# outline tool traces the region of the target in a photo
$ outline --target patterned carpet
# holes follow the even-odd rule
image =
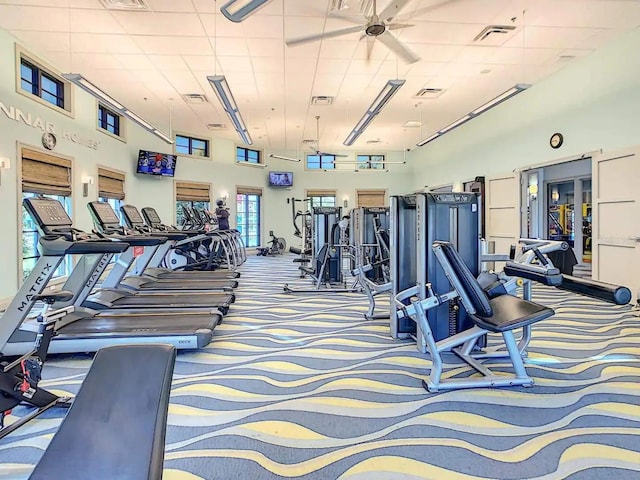
[[[299,280],[291,257],[250,257],[242,270],[238,299],[223,324],[216,329],[213,343],[203,351],[179,354],[173,382],[165,460],[164,480],[227,479],[259,480],[286,479],[410,480],[415,479],[640,479],[640,323],[628,307],[616,307],[549,288],[535,288],[533,299],[556,308],[557,315],[536,325],[527,365],[537,384],[532,388],[484,389],[428,394],[420,383],[430,363],[412,344],[390,340],[387,321],[364,321],[365,294],[293,295],[281,292],[284,283],[308,286],[308,280]],[[62,412],[52,412],[0,442],[0,479],[26,479],[59,425]],[[90,363],[89,356],[57,357],[46,363],[44,385],[57,392],[76,392]],[[454,358],[448,366],[452,374],[467,375]]]

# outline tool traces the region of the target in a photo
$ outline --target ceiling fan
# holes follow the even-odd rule
[[[320,143],[319,126],[320,116],[316,115],[316,136],[315,143],[316,149],[310,148],[316,155],[321,156],[347,157],[348,155],[326,152],[322,151],[320,147]]]
[[[382,43],[388,48],[408,63],[413,63],[419,61],[420,57],[399,41],[397,37],[392,34],[389,30],[396,30],[413,26],[409,24],[395,23],[390,23],[411,0],[394,0],[378,14],[377,9],[376,0],[373,0],[373,12],[371,16],[367,17],[367,22],[356,26],[334,31],[311,35],[288,40],[285,42],[287,46],[294,46],[324,39],[337,37],[359,32],[363,32],[362,38],[368,37],[372,40],[378,39]],[[370,40],[367,45],[367,58],[369,60],[374,42]]]

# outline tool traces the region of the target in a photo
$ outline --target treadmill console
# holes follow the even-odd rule
[[[136,206],[130,205],[123,205],[120,209],[124,216],[126,222],[130,228],[144,226],[144,220]]]
[[[313,213],[316,214],[323,215],[340,214],[340,208],[338,207],[313,207]]]
[[[431,194],[435,200],[439,203],[476,203],[476,193],[455,193],[441,193]]]
[[[23,199],[23,204],[40,229],[47,233],[57,227],[72,227],[72,221],[60,201],[51,198],[43,197],[32,197]]]
[[[155,208],[150,207],[146,207],[142,209],[143,216],[144,215],[147,222],[150,226],[158,226],[163,224]]]
[[[120,225],[120,221],[113,209],[108,203],[104,202],[95,201],[88,204],[91,212],[99,223],[101,227],[113,227],[118,228]]]

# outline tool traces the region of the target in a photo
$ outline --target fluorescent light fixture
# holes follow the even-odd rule
[[[514,96],[519,93],[527,89],[532,85],[529,84],[516,84],[516,85],[483,105],[472,111],[470,115],[476,116],[491,108],[492,108]]]
[[[436,132],[436,133],[425,139],[417,143],[417,146],[423,146],[428,143],[437,138],[441,135],[439,132]]]
[[[240,113],[234,98],[227,83],[225,76],[221,75],[216,75],[212,76],[206,76],[213,89],[234,126],[235,129],[243,142],[248,145],[252,145],[252,140]]]
[[[283,156],[278,155],[274,154],[270,154],[269,157],[288,161],[296,162],[300,162],[301,160],[299,159]]]
[[[171,138],[144,120],[107,94],[80,74],[69,73],[62,75],[63,77],[81,88],[104,103],[118,113],[131,119],[150,132],[161,138],[172,145],[174,143]]]
[[[343,143],[346,146],[351,146],[360,135],[365,131],[368,126],[401,87],[405,84],[406,80],[389,80],[374,101],[354,128],[347,137]]]
[[[259,168],[265,168],[269,166],[267,164],[259,163],[251,163],[244,161],[236,161],[236,162],[237,165],[241,165]]]
[[[441,134],[443,134],[466,122],[472,118],[472,116],[468,114],[445,127],[438,132]]]
[[[74,83],[83,89],[99,99],[100,99],[119,110],[123,110],[126,108],[85,78],[78,74],[63,74],[62,76],[66,79]]]
[[[145,128],[151,131],[155,131],[155,128],[136,114],[128,109],[123,112],[127,115],[127,116]]]
[[[221,7],[220,11],[226,18],[234,22],[242,22],[247,17],[269,2],[271,0],[230,0]]]
[[[516,84],[516,85],[479,107],[450,124],[427,138],[426,138],[415,144],[419,147],[423,146],[444,134],[471,120],[492,108],[502,103],[512,97],[532,86],[529,84]]]

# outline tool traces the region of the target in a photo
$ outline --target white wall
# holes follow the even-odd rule
[[[515,97],[427,145],[412,151],[409,155],[413,170],[414,188],[420,188],[424,185],[435,185],[470,179],[480,175],[489,177],[510,172],[515,169],[563,158],[579,158],[582,154],[600,149],[613,150],[640,143],[640,122],[637,117],[640,110],[640,28],[624,34],[596,52],[579,60]],[[555,131],[564,134],[564,145],[555,151],[549,145],[549,138]],[[445,95],[438,101],[447,101]]]
[[[175,203],[174,182],[170,179],[138,175],[134,173],[138,150],[143,149],[171,153],[172,146],[127,120],[127,144],[96,129],[97,103],[94,97],[77,88],[73,89],[76,115],[72,118],[16,92],[15,71],[15,39],[0,28],[0,101],[7,107],[11,106],[55,124],[58,142],[53,152],[73,159],[73,217],[76,227],[87,231],[93,226],[85,203],[97,199],[97,184],[91,185],[88,198],[82,197],[82,177],[88,175],[97,179],[98,164],[126,172],[126,202],[139,206],[155,206],[166,224],[175,220]],[[291,207],[286,202],[287,197],[302,197],[306,188],[337,189],[339,204],[347,194],[351,209],[354,205],[357,188],[386,188],[390,194],[406,191],[411,172],[407,165],[390,165],[388,173],[341,173],[304,171],[304,164],[268,158],[268,169],[235,165],[235,143],[227,140],[212,139],[212,160],[179,157],[176,169],[176,179],[209,182],[213,185],[212,197],[214,201],[224,193],[229,194],[229,205],[232,211],[232,224],[235,217],[234,197],[237,185],[263,187],[263,239],[270,229],[287,239],[288,244],[297,244],[291,222]],[[3,251],[0,262],[0,300],[12,295],[17,291],[21,253],[18,224],[20,201],[18,197],[19,161],[18,144],[41,148],[42,130],[8,118],[0,111],[0,157],[9,157],[11,169],[1,171],[0,202],[1,247]],[[269,170],[294,171],[294,188],[285,190],[267,187],[267,174]],[[65,139],[61,133],[64,129],[99,143],[98,149],[94,150]],[[402,152],[389,152],[387,158],[391,160],[402,160]],[[296,154],[279,151],[275,153],[291,156]],[[37,50],[30,52],[38,56]]]

